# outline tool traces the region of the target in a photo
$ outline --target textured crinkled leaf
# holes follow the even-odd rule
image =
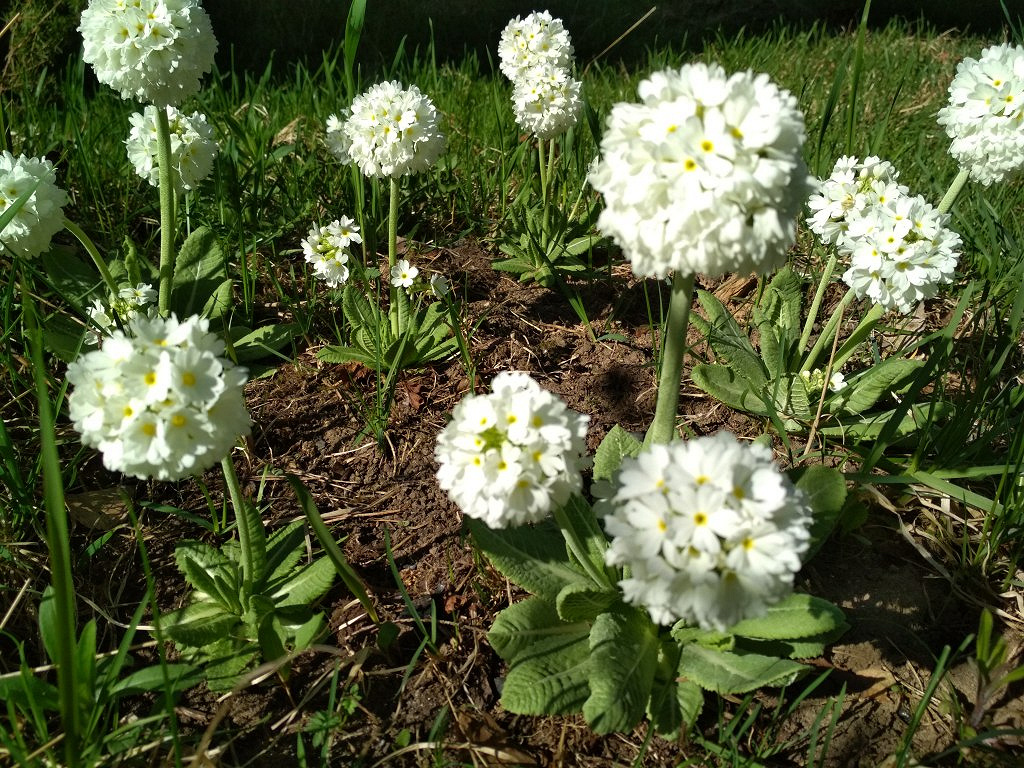
[[[223,252],[213,231],[207,227],[200,227],[192,232],[183,244],[176,258],[172,280],[170,301],[172,309],[181,317],[200,314],[209,303],[222,289],[223,283],[228,279]]]
[[[884,395],[902,388],[913,374],[925,364],[924,360],[893,357],[888,358],[853,376],[847,382],[847,386],[832,397],[833,410],[857,416],[872,407]]]
[[[848,623],[844,622],[829,632],[807,638],[788,640],[760,640],[744,637],[738,637],[736,645],[737,649],[750,653],[794,659],[808,659],[822,656],[826,647],[837,641],[849,628]]]
[[[281,323],[259,327],[233,343],[238,362],[243,363],[257,360],[269,356],[285,347],[302,329],[297,323]]]
[[[488,641],[501,658],[510,661],[521,652],[532,647],[539,641],[554,637],[569,637],[577,639],[588,635],[590,630],[590,622],[566,622],[561,620],[554,604],[538,597],[530,597],[520,602],[512,605],[498,613],[487,636]]]
[[[776,409],[781,414],[805,421],[809,421],[817,407],[817,399],[812,405],[811,398],[805,383],[799,375],[791,376],[787,375],[769,384]]]
[[[172,640],[189,646],[198,647],[206,646],[224,638],[241,622],[239,616],[227,612],[219,605],[211,601],[199,601],[164,616],[165,630]]]
[[[307,605],[323,596],[330,589],[336,575],[336,571],[334,565],[329,558],[321,557],[305,567],[282,583],[270,585],[272,599],[277,606]]]
[[[688,681],[680,681],[678,669],[680,654],[679,646],[666,637],[662,643],[647,713],[653,728],[663,737],[670,740],[678,738],[680,728],[687,730],[693,726],[703,706],[704,692],[700,687]]]
[[[65,362],[71,362],[81,355],[86,335],[92,332],[80,323],[73,320],[66,313],[54,313],[45,318],[43,324],[43,339],[46,350],[52,353]]]
[[[95,295],[105,295],[106,291],[102,279],[94,266],[84,261],[74,252],[62,247],[56,246],[40,254],[43,269],[48,279],[63,299],[81,312],[88,306]]]
[[[160,693],[173,696],[198,684],[203,680],[203,671],[194,665],[182,663],[165,663],[160,665],[149,666],[132,672],[114,682],[110,689],[110,694],[115,697],[145,693]]]
[[[840,517],[847,495],[846,480],[837,469],[818,464],[801,469],[795,484],[805,495],[812,509],[811,544],[804,556],[804,562],[808,562],[819,549],[834,529]]]
[[[731,314],[713,294],[706,291],[698,291],[698,301],[708,315],[710,321],[706,333],[709,344],[717,357],[726,362],[741,377],[751,383],[757,391],[761,391],[767,384],[766,373],[758,356],[745,332],[739,326]]]
[[[755,324],[759,326],[767,324],[777,329],[777,338],[785,348],[793,341],[797,339],[801,330],[801,310],[803,295],[803,286],[801,280],[788,266],[784,266],[775,275],[765,290],[760,302],[753,310],[752,315]]]
[[[517,654],[509,663],[509,670],[502,690],[501,701],[506,710],[519,714],[538,715],[578,713],[589,696],[588,674],[590,666],[589,633],[585,631],[540,639]]]
[[[845,623],[845,617],[840,609],[828,601],[804,593],[794,593],[780,602],[768,607],[762,616],[743,620],[729,629],[733,635],[753,638],[779,640],[793,640],[813,637],[834,631]]]
[[[235,565],[226,560],[213,571],[208,562],[204,563],[197,562],[187,551],[175,551],[175,559],[180,571],[190,585],[209,599],[220,604],[225,611],[232,612],[233,602],[226,592],[237,592],[239,585],[232,587]]]
[[[768,415],[764,402],[759,395],[761,390],[756,387],[748,380],[738,375],[731,367],[720,364],[699,363],[692,368],[691,375],[693,382],[701,389],[719,401],[733,408],[761,415]]]
[[[744,693],[761,687],[787,685],[807,670],[805,666],[791,660],[751,653],[739,653],[713,650],[697,644],[689,644],[682,648],[679,670],[681,676],[707,690],[722,694],[729,693]]]
[[[551,521],[546,521],[533,526],[523,526],[498,530],[492,529],[473,519],[466,519],[466,523],[478,546],[496,568],[512,582],[554,605],[559,593],[566,585],[587,580],[586,574],[571,565],[561,533]]]
[[[333,345],[324,347],[317,351],[317,358],[329,363],[340,364],[350,362],[357,362],[372,368],[374,367],[376,358],[359,348]]]
[[[600,588],[589,582],[582,582],[574,584],[565,584],[554,603],[558,611],[558,616],[564,621],[592,621],[619,598],[619,593]]]
[[[273,534],[267,541],[267,581],[272,582],[286,577],[300,561],[304,552],[305,528],[303,520],[296,520]]]
[[[642,442],[625,430],[617,423],[609,431],[598,447],[595,453],[593,467],[593,476],[595,480],[610,480],[619,468],[625,456],[637,456],[642,448]]]
[[[601,614],[595,620],[590,633],[590,660],[589,681],[590,695],[583,706],[584,717],[595,732],[601,734],[629,731],[643,718],[650,699],[660,645],[656,629],[645,612],[620,603],[615,609]]]
[[[670,635],[680,646],[685,644],[696,643],[706,647],[721,650],[731,650],[734,643],[734,636],[730,633],[704,629],[689,625],[685,621],[679,620],[670,631]]]
[[[229,278],[225,278],[220,284],[216,286],[204,304],[200,314],[205,317],[215,319],[223,317],[228,311],[232,303],[233,281]]]

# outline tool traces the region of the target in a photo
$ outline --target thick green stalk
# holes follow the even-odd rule
[[[664,331],[662,343],[662,356],[655,415],[644,441],[645,445],[671,442],[676,436],[675,422],[677,414],[682,368],[686,347],[686,334],[692,301],[694,275],[682,276],[675,274],[673,278],[669,312]]]
[[[157,108],[157,136],[160,208],[161,219],[160,230],[160,255],[158,309],[161,316],[167,316],[170,312],[170,297],[175,264],[174,240],[175,236],[175,191],[172,174],[170,128],[166,108]]]
[[[809,341],[815,320],[829,282],[837,264],[837,258],[834,252],[828,260],[812,301],[802,332],[798,347],[800,351],[804,350]]]
[[[390,294],[390,309],[389,313],[392,331],[395,337],[399,337],[408,324],[409,308],[409,298],[404,288],[395,286],[390,284],[390,269],[397,264],[397,227],[400,186],[398,178],[390,177],[390,191],[388,229],[388,259]]]
[[[860,342],[867,338],[884,313],[884,308],[878,304],[873,304],[855,329],[839,348],[832,363],[833,370],[840,370],[845,363],[853,353]]]
[[[816,341],[814,346],[808,354],[801,366],[800,371],[810,371],[825,345],[830,342],[837,329],[840,318],[854,298],[853,292],[848,289],[833,312],[829,320]]]
[[[966,183],[969,177],[969,170],[961,168],[957,175],[954,179],[938,206],[939,213],[948,213],[960,192]]]
[[[59,698],[67,763],[71,768],[81,765],[81,711],[78,705],[78,670],[75,662],[77,639],[75,596],[72,578],[69,537],[63,485],[54,429],[54,416],[45,375],[42,332],[28,282],[22,274],[22,301],[39,411],[40,433],[40,452],[43,464],[47,538],[58,634],[57,665]]]
[[[251,537],[251,532],[262,525],[262,521],[250,519],[258,514],[254,506],[246,503],[242,495],[240,484],[229,452],[222,460],[221,464],[226,486],[235,512],[240,549],[243,584],[243,593],[246,598],[252,595],[255,578],[255,568],[253,544]]]
[[[65,218],[64,223],[65,228],[75,236],[89,254],[98,270],[103,280],[111,294],[116,297],[119,290],[119,286],[112,276],[105,261],[95,245],[92,241],[80,227],[69,219]]]

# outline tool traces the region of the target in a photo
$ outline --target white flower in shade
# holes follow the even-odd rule
[[[65,191],[56,185],[56,175],[49,160],[21,155],[16,158],[8,151],[0,153],[0,216],[26,193],[34,190],[15,215],[0,232],[0,243],[19,255],[36,256],[49,249],[52,237],[64,227],[63,206],[68,204],[69,200]]]
[[[87,311],[90,318],[99,329],[105,332],[112,330],[119,321],[122,325],[128,324],[140,314],[148,314],[148,309],[154,309],[158,299],[158,292],[150,284],[142,283],[133,286],[122,286],[116,296],[112,296],[108,303],[104,304],[100,299],[95,299]]]
[[[429,286],[432,293],[435,297],[441,299],[448,295],[450,291],[450,286],[448,281],[445,277],[438,273],[433,273],[429,280]]]
[[[445,140],[438,127],[438,116],[432,101],[415,86],[404,87],[397,81],[378,83],[355,98],[344,120],[332,114],[327,121],[327,141],[329,149],[344,163],[355,163],[366,176],[395,178],[425,170],[434,164],[445,148]]]
[[[949,90],[949,104],[938,112],[938,120],[952,140],[949,151],[962,167],[968,170],[971,178],[987,186],[1000,181],[1024,167],[1024,47],[1003,44],[983,49],[980,59],[967,58],[959,63]]]
[[[793,96],[772,83],[767,75],[742,72],[729,76],[719,65],[694,64],[655,73],[639,84],[640,104],[617,104],[611,111],[601,143],[601,157],[589,179],[605,199],[597,227],[620,243],[636,275],[665,278],[673,271],[683,275],[699,273],[716,276],[732,271],[766,273],[782,265],[795,238],[797,215],[811,187],[801,152],[805,138],[804,121]]]
[[[211,70],[217,45],[208,16],[197,0],[92,0],[82,14],[78,30],[83,36],[85,62],[91,64],[99,81],[110,86],[123,97],[160,106],[176,105],[199,91],[201,78]]]
[[[515,82],[512,99],[515,107],[517,123],[525,130],[535,134],[541,139],[550,139],[563,133],[576,124],[581,104],[580,91],[581,83],[570,76],[566,70],[548,64],[533,69]]]
[[[362,242],[358,227],[350,217],[343,216],[325,226],[314,226],[310,231],[308,237],[301,242],[302,248],[306,262],[313,266],[316,276],[326,282],[333,289],[345,283],[349,276],[348,262],[351,255],[350,244]]]
[[[214,138],[213,128],[208,124],[204,115],[196,112],[189,116],[178,112],[174,107],[167,107],[170,132],[172,179],[177,193],[193,189],[211,173],[219,147]],[[128,157],[138,175],[154,186],[159,186],[157,111],[158,107],[149,104],[142,113],[135,113],[130,116],[131,128],[126,144]]]
[[[770,449],[758,444],[742,444],[726,432],[714,436],[651,446],[635,458],[625,458],[608,494],[597,502],[595,510],[604,517],[605,529],[612,539],[607,555],[608,564],[629,567],[628,577],[620,582],[626,602],[645,606],[656,623],[669,625],[681,619],[705,629],[724,630],[743,619],[756,616],[791,592],[794,576],[809,545],[811,514],[807,499],[773,463]]]
[[[589,417],[573,412],[556,396],[544,390],[524,372],[502,372],[493,379],[491,395],[467,395],[454,409],[451,420],[438,437],[434,455],[439,464],[438,483],[467,516],[479,519],[493,529],[540,521],[582,488],[581,470],[589,465],[585,442]]]
[[[413,286],[419,273],[419,269],[406,260],[402,259],[397,261],[390,271],[391,281],[391,285],[395,287],[408,288]]]
[[[251,422],[242,393],[247,371],[223,358],[224,342],[209,332],[209,321],[195,316],[180,322],[172,315],[168,318],[136,316],[129,325],[128,334],[115,329],[98,350],[86,353],[68,366],[67,379],[72,388],[69,403],[70,416],[85,445],[101,450],[106,468],[137,477],[174,480],[204,471],[227,455],[240,435],[249,434]]]
[[[500,69],[504,75],[514,82],[523,78],[533,69],[540,66],[551,66],[566,70],[572,65],[573,49],[569,35],[560,19],[553,18],[548,11],[530,13],[526,18],[517,17],[508,22],[500,36],[498,47]]]

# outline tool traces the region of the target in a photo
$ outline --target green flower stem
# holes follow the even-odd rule
[[[158,310],[161,316],[166,317],[170,312],[170,297],[175,264],[174,240],[175,236],[175,192],[172,173],[170,128],[166,108],[157,108],[157,138],[160,206],[160,233],[161,237],[160,252]]]
[[[837,264],[837,258],[834,252],[828,260],[812,301],[797,349],[801,351],[805,349],[809,341],[817,315],[827,287]]]
[[[388,227],[388,263],[389,273],[387,277],[389,286],[390,306],[389,312],[392,331],[396,339],[400,336],[403,330],[408,326],[409,308],[409,298],[404,288],[391,285],[390,280],[390,269],[397,264],[397,231],[398,207],[400,192],[400,185],[397,178],[390,177],[390,193]]]
[[[579,533],[574,526],[570,518],[566,513],[564,507],[559,506],[554,510],[553,515],[556,523],[561,531],[570,551],[584,569],[589,577],[598,585],[611,587],[611,583],[607,573],[596,568],[588,556],[587,550]]]
[[[824,348],[831,340],[836,331],[841,316],[855,297],[852,291],[847,290],[824,328],[801,366],[800,371],[810,371],[818,357]]]
[[[831,363],[833,370],[839,370],[852,354],[861,341],[865,339],[878,322],[884,313],[884,308],[878,304],[873,304],[858,326],[844,342],[837,351],[834,359]]]
[[[39,410],[40,434],[40,452],[43,466],[47,537],[59,644],[55,661],[57,666],[59,697],[67,764],[72,768],[81,764],[81,711],[78,705],[78,670],[75,663],[77,639],[75,596],[71,572],[70,546],[64,492],[54,429],[54,416],[45,374],[42,333],[28,281],[22,273],[22,302]]]
[[[686,334],[692,301],[694,275],[682,276],[675,274],[673,278],[669,312],[662,339],[662,355],[655,416],[644,440],[645,445],[671,442],[676,436],[675,422],[677,413],[683,360],[686,348]]]
[[[243,593],[245,597],[251,596],[255,577],[255,565],[253,555],[253,544],[249,533],[262,525],[262,521],[251,519],[258,514],[254,506],[246,503],[242,496],[240,484],[229,452],[222,460],[221,464],[226,486],[234,509],[237,523],[236,527],[238,532],[242,569]]]
[[[106,263],[96,246],[81,228],[69,219],[64,218],[64,227],[78,240],[89,254],[98,270],[104,282],[113,296],[117,297],[119,286],[112,276]]]
[[[948,213],[969,178],[969,170],[961,168],[957,175],[954,179],[938,206],[939,213]]]

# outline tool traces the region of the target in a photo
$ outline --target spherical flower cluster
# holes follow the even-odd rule
[[[491,395],[468,395],[454,409],[451,421],[438,437],[435,453],[439,465],[438,482],[465,514],[481,520],[493,529],[539,521],[566,502],[582,488],[581,470],[588,465],[585,442],[589,417],[570,411],[558,397],[544,390],[524,372],[502,372],[493,379]]]
[[[64,227],[63,206],[68,204],[69,200],[65,191],[56,186],[56,175],[49,160],[20,155],[16,159],[8,150],[0,153],[0,216],[30,190],[35,189],[15,215],[0,232],[0,243],[18,254],[30,256],[37,256],[48,249],[53,236]]]
[[[92,0],[82,14],[78,30],[83,36],[85,62],[91,64],[99,81],[110,86],[125,99],[134,98],[141,102],[160,106],[177,105],[199,90],[201,78],[211,70],[217,45],[208,16],[197,0]]]
[[[434,164],[445,148],[445,140],[438,127],[438,116],[432,101],[414,85],[406,88],[396,80],[377,84],[355,98],[345,119],[330,115],[327,125],[327,141],[329,149],[345,163],[356,163],[365,176],[396,178],[425,170]]]
[[[767,75],[742,72],[729,76],[719,65],[692,64],[654,74],[639,84],[640,104],[618,104],[612,109],[601,143],[601,158],[589,176],[592,184],[604,197],[605,207],[598,220],[598,228],[619,242],[637,275],[663,278],[673,271],[683,275],[701,273],[716,277],[730,271],[766,273],[782,265],[795,238],[796,218],[811,187],[801,152],[805,137],[804,121],[793,96],[772,83]]]
[[[158,299],[158,293],[150,284],[142,283],[133,286],[124,286],[120,288],[116,296],[112,296],[108,304],[104,304],[100,299],[95,299],[92,304],[87,310],[88,315],[95,325],[104,332],[108,332],[115,327],[116,322],[123,324],[128,324],[147,309],[154,307]]]
[[[604,515],[605,527],[612,540],[606,557],[610,565],[629,566],[628,577],[620,582],[625,601],[646,607],[655,623],[669,624],[681,619],[706,629],[724,630],[743,619],[756,616],[788,594],[810,540],[811,511],[805,496],[773,465],[770,448],[757,444],[742,444],[726,432],[714,436],[651,446],[635,458],[625,457],[610,494],[597,502],[596,511]]]
[[[329,287],[334,288],[345,283],[349,276],[348,262],[351,255],[350,246],[362,242],[358,227],[350,217],[342,216],[340,220],[336,220],[325,226],[314,226],[307,237],[301,243],[306,262],[313,266],[316,276],[326,282]]]
[[[950,152],[963,168],[968,169],[971,178],[987,186],[1000,181],[1024,166],[1024,47],[1004,44],[984,49],[979,60],[967,58],[958,64],[956,74],[949,88],[949,104],[938,112],[938,120],[952,140]]]
[[[171,161],[173,168],[172,178],[176,193],[194,189],[210,174],[219,148],[214,138],[213,128],[206,122],[206,116],[195,112],[191,116],[180,113],[173,107],[166,107],[170,129]],[[128,157],[138,175],[154,186],[159,186],[157,107],[148,104],[143,113],[133,113],[130,118],[131,128],[126,144]]]
[[[408,260],[401,259],[397,261],[390,271],[391,285],[397,288],[411,288],[415,283],[416,278],[419,273],[419,269],[411,264]]]
[[[897,183],[898,175],[889,163],[872,156],[860,164],[856,157],[841,157],[832,174],[807,203],[813,215],[807,220],[810,228],[826,242],[835,244],[839,253],[849,259],[849,266],[842,278],[858,298],[867,298],[886,309],[909,314],[918,302],[936,295],[941,285],[951,283],[962,243],[960,236],[948,228],[949,215],[938,212],[921,196],[910,196],[908,188]]]
[[[513,98],[517,123],[525,130],[537,135],[541,139],[550,139],[563,133],[576,124],[581,103],[580,94],[581,83],[569,75],[568,71],[547,64],[531,71],[530,75],[514,82]]]
[[[532,13],[522,19],[518,16],[507,23],[500,37],[498,47],[501,71],[509,80],[516,81],[524,78],[530,70],[543,65],[547,65],[566,70],[571,66],[574,52],[569,35],[560,19],[553,18],[548,11]]]
[[[128,334],[116,329],[98,350],[89,352],[68,366],[67,379],[73,388],[69,402],[70,416],[85,445],[100,449],[106,468],[141,478],[173,480],[202,472],[227,455],[239,436],[248,433],[252,424],[242,395],[247,371],[223,358],[224,342],[208,331],[209,321],[195,316],[179,322],[173,315],[168,318],[137,316],[130,325]]]

